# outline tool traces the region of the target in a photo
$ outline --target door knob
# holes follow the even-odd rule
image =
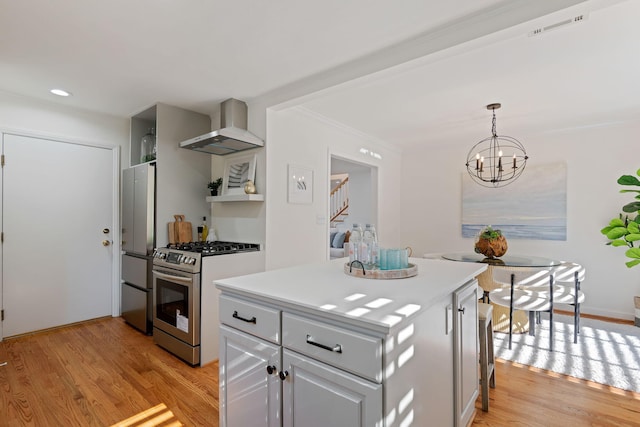
[[[109,228],[105,228],[102,230],[103,234],[108,234],[110,232]]]
[[[267,366],[267,368],[266,368],[269,375],[275,374],[277,370],[276,366]]]
[[[108,246],[110,245],[110,241],[108,240],[103,240],[102,242],[103,246]]]
[[[279,373],[279,377],[283,382],[289,375],[288,371],[284,370],[286,371],[282,371]]]

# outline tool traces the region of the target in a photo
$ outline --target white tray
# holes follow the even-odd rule
[[[408,267],[403,269],[387,270],[381,270],[377,268],[368,270],[361,267],[359,263],[354,264],[352,268],[349,263],[344,264],[344,270],[345,274],[356,277],[371,279],[399,279],[412,277],[417,275],[418,273],[417,265],[409,263]]]

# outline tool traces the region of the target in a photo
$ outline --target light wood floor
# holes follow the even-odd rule
[[[218,426],[218,367],[216,363],[199,368],[192,368],[153,344],[152,337],[145,336],[124,323],[122,319],[105,318],[38,334],[5,340],[0,343],[0,362],[7,361],[7,365],[0,368],[0,426],[208,426]],[[640,395],[499,360],[496,369],[497,388],[490,391],[490,411],[483,413],[478,399],[474,426],[640,426]]]

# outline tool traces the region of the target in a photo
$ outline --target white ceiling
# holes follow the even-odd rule
[[[497,112],[499,134],[527,133],[543,121],[550,130],[630,119],[640,111],[640,86],[636,81],[640,73],[640,26],[635,22],[640,15],[640,2],[633,0],[558,0],[537,3],[529,0],[407,0],[392,3],[387,0],[326,0],[318,3],[295,0],[84,0],[0,0],[0,90],[107,114],[128,117],[159,101],[212,115],[222,100],[232,97],[251,103],[297,105],[355,128],[375,138],[409,147],[475,127],[490,133],[490,113],[483,107],[490,102],[502,102],[503,108]],[[526,35],[536,27],[552,24],[584,12],[587,20],[530,38]],[[71,98],[59,99],[47,91],[58,86],[74,93]]]

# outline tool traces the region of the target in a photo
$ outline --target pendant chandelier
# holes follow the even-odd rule
[[[487,187],[503,187],[515,181],[523,173],[528,157],[523,145],[517,139],[507,136],[498,136],[496,130],[496,119],[495,110],[501,107],[501,103],[493,103],[485,107],[493,112],[492,127],[492,135],[475,144],[468,153],[466,163],[467,170],[471,178],[480,185]]]

